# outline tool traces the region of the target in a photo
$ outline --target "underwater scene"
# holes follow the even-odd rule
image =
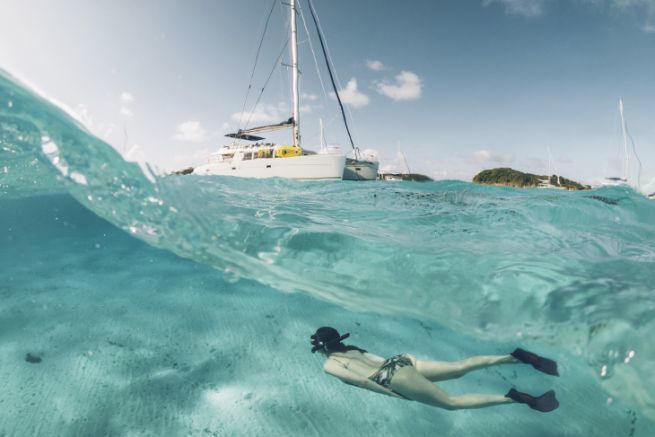
[[[303,182],[279,179],[258,180],[224,177],[166,176],[125,160],[110,146],[92,135],[68,113],[1,72],[0,97],[0,436],[23,436],[342,435],[655,436],[655,345],[655,202],[626,187],[608,187],[591,191],[528,190],[478,185],[457,181],[389,183],[381,182]],[[311,354],[310,335],[323,325],[350,333],[348,342],[385,357],[408,352],[422,359],[457,360],[474,355],[503,355],[520,346],[558,360],[560,378],[518,365],[493,366],[438,385],[451,393],[504,394],[511,388],[537,394],[553,388],[561,406],[547,415],[517,404],[451,411],[357,389],[323,373],[321,354]]]

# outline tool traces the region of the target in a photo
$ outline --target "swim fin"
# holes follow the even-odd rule
[[[550,390],[538,397],[534,397],[525,393],[519,392],[515,389],[511,389],[505,396],[517,402],[527,404],[532,409],[542,412],[549,412],[554,410],[559,407],[559,403],[555,396],[555,391]]]
[[[536,369],[544,373],[555,376],[559,376],[557,368],[557,363],[550,359],[542,357],[534,353],[525,350],[520,348],[517,348],[510,354],[515,358],[524,363],[532,365]]]

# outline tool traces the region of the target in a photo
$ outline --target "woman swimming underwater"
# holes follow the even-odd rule
[[[386,360],[357,347],[341,343],[349,334],[340,335],[337,330],[331,327],[321,327],[311,337],[312,353],[318,351],[327,357],[323,368],[328,373],[348,384],[391,396],[415,401],[449,410],[479,408],[503,404],[522,403],[537,411],[549,412],[560,406],[552,389],[537,398],[511,388],[506,395],[467,394],[463,395],[451,395],[438,387],[432,382],[458,378],[470,371],[504,363],[528,363],[536,369],[550,375],[559,376],[556,362],[519,348],[509,355],[491,356],[475,356],[457,362],[425,361],[408,354],[397,355]]]

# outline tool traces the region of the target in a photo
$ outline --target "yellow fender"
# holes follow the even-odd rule
[[[286,146],[281,146],[275,149],[275,158],[282,158],[293,157],[302,155],[302,149],[299,147],[291,145]]]
[[[270,158],[271,156],[271,150],[269,149],[259,149],[257,153],[257,158]]]

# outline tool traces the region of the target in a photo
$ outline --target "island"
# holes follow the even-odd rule
[[[511,168],[496,168],[494,169],[484,170],[474,176],[473,181],[474,183],[491,185],[508,186],[523,188],[555,188],[571,190],[588,190],[592,188],[588,185],[584,185],[560,176],[554,175],[549,176],[543,175],[536,175],[515,170]]]
[[[171,174],[178,175],[185,175],[192,174],[194,170],[194,168],[193,167],[189,167],[181,170],[175,171]]]
[[[378,179],[388,181],[405,181],[426,182],[434,180],[426,175],[416,173],[378,173]]]

